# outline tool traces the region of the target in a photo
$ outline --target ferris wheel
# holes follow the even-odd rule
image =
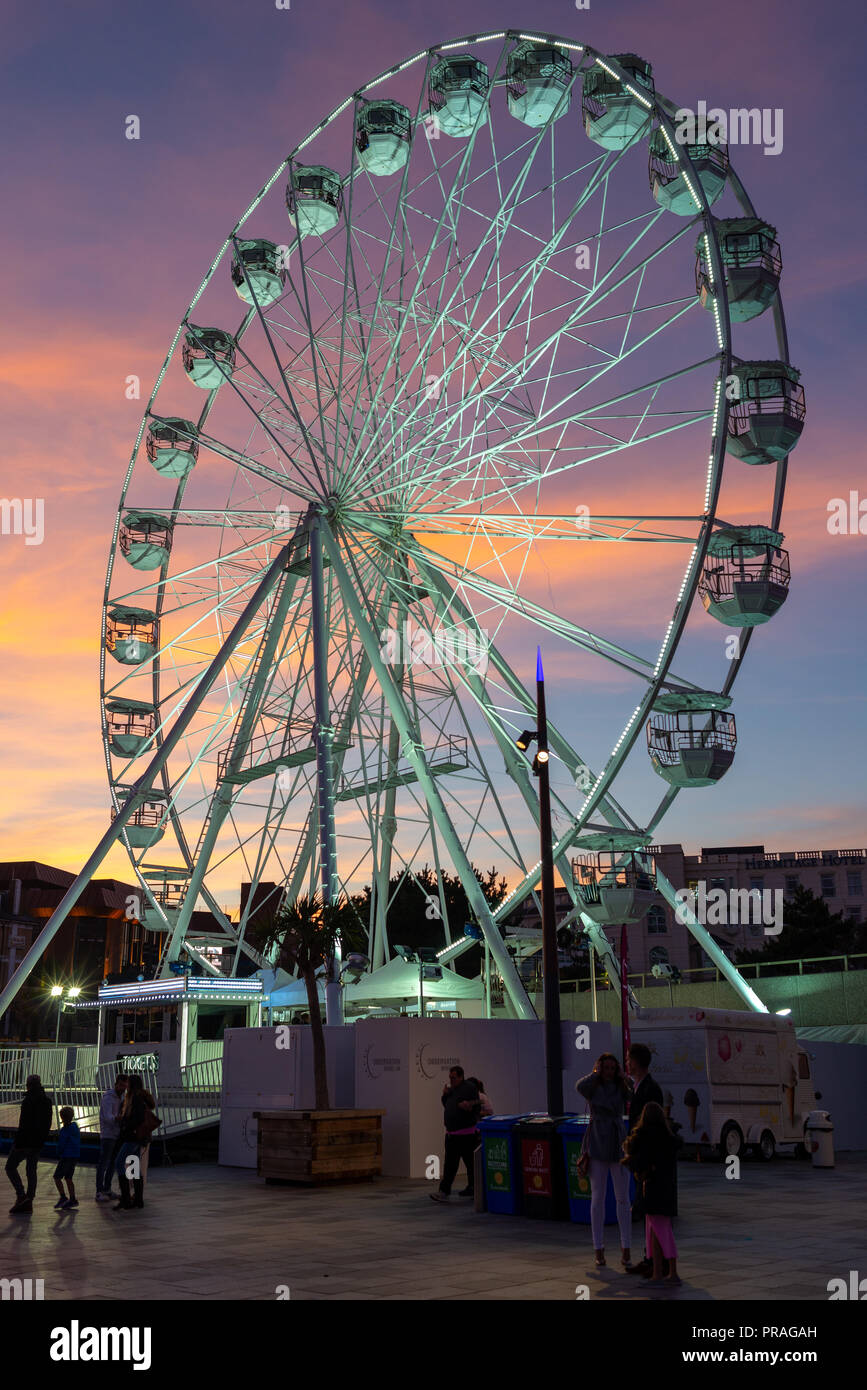
[[[646,891],[655,829],[680,789],[712,786],[731,767],[737,740],[730,693],[752,634],[786,599],[790,574],[780,526],[788,454],[803,427],[804,394],[788,358],[776,231],[757,214],[722,144],[677,142],[675,104],[656,90],[650,64],[633,54],[607,55],[560,37],[513,31],[467,37],[420,52],[360,87],[283,158],[211,260],[171,342],[137,434],[111,537],[102,620],[101,710],[114,828],[130,854],[164,975],[184,949],[204,963],[213,944],[266,965],[246,938],[252,905],[371,887],[367,927],[373,968],[389,959],[388,909],[395,882],[430,869],[458,873],[518,1016],[533,1012],[496,923],[535,890],[537,797],[520,736],[535,708],[524,681],[538,645],[561,656],[579,703],[582,680],[616,682],[610,725],[580,751],[560,730],[551,731],[555,858],[580,923],[605,955],[605,921],[622,921]],[[493,913],[471,866],[494,862],[515,886]],[[712,677],[706,637],[711,618],[740,634],[734,656],[717,640]],[[636,610],[631,628],[616,611],[618,577],[628,574]],[[538,563],[556,570],[562,599],[539,600]],[[237,921],[221,904],[242,880],[252,886]],[[748,474],[757,501],[747,516],[738,500]],[[447,920],[445,900],[431,900],[429,915]]]

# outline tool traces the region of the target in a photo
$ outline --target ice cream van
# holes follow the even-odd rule
[[[798,1045],[792,1020],[768,1013],[677,1007],[673,1008],[643,1008],[630,1029],[632,1041],[645,1043],[653,1053],[649,1070],[663,1091],[664,1107],[670,1119],[680,1125],[679,1133],[685,1144],[718,1148],[726,1155],[744,1156],[746,1150],[766,1161],[772,1159],[778,1147],[800,1146],[803,1153],[806,1119],[820,1097],[815,1093],[808,1054]]]

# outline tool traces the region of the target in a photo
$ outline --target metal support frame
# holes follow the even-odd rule
[[[750,1009],[767,1013],[766,1007],[694,915],[684,907],[681,911],[689,931]],[[530,806],[532,796],[526,776],[516,776],[514,752],[481,689],[481,682],[467,674],[465,679],[486,717],[494,735],[505,754],[508,746],[512,756],[506,755],[506,766]],[[576,901],[576,909],[586,935],[601,958],[615,987],[620,984],[620,969],[616,950],[605,934],[601,926],[580,910]],[[436,588],[442,601],[466,623],[473,624],[475,619],[436,567],[413,552],[413,559],[426,581]],[[532,716],[535,708],[532,699],[498,650],[492,646],[489,650],[489,658],[528,714]],[[562,734],[549,725],[548,738],[552,751],[571,767],[583,762]],[[575,900],[570,871],[564,871],[567,835],[554,848],[555,861],[570,895]],[[626,818],[608,792],[602,803],[608,818],[619,828],[626,828]],[[528,873],[518,891],[508,900],[507,911],[529,894],[537,879],[537,869]],[[657,869],[657,884],[664,898],[676,909],[675,890],[667,878]],[[640,1017],[641,1007],[631,994],[631,1005]],[[499,908],[494,914],[495,920],[503,913]]]
[[[340,586],[342,597],[351,615],[374,672],[380,684],[404,743],[403,752],[416,775],[421,789],[461,879],[471,907],[475,913],[504,981],[504,986],[519,1018],[533,1019],[535,1014],[522,983],[495,923],[489,906],[468,860],[419,745],[404,700],[380,654],[380,644],[363,610],[330,528],[322,518],[322,539]]]
[[[291,547],[285,546],[266,571],[238,620],[204,674],[196,689],[168,735],[140,778],[131,787],[130,794],[35,941],[0,996],[0,1017],[5,1012],[57,933],[111,847],[120,837],[126,824],[149,790],[154,779],[162,770],[189,727],[217,677],[240,643],[262,602],[274,586],[288,561]]]
[[[164,954],[161,975],[169,974],[169,963],[178,959],[193,910],[202,887],[219,833],[232,807],[233,797],[239,792],[225,779],[239,768],[249,746],[271,669],[271,665],[283,628],[283,623],[294,595],[295,575],[287,573],[255,662],[255,674],[239,723],[223,778],[216,789],[204,837],[195,856],[195,862],[183,903],[173,930],[169,946]],[[242,948],[242,936],[239,932],[236,949]]]
[[[333,729],[330,722],[328,674],[328,644],[325,605],[325,587],[322,544],[322,520],[318,513],[312,513],[309,530],[311,573],[310,584],[312,616],[313,659],[318,820],[320,851],[320,880],[323,903],[334,903],[339,895],[334,817],[334,799],[332,757]],[[333,955],[328,963],[325,988],[327,1025],[338,1025],[344,1022],[342,987],[339,974],[342,955],[339,941],[335,941]]]

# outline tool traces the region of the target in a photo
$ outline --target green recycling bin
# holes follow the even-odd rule
[[[564,1120],[557,1128],[562,1141],[564,1161],[566,1172],[567,1195],[570,1220],[576,1223],[589,1225],[591,1189],[589,1176],[581,1177],[576,1169],[589,1123],[589,1116],[583,1115]],[[605,1226],[617,1223],[616,1202],[612,1180],[607,1176],[604,1221]],[[629,1173],[629,1195],[630,1205],[634,1201],[635,1193],[634,1177]]]
[[[563,1144],[558,1133],[558,1126],[571,1116],[553,1116],[538,1113],[519,1120],[514,1129],[520,1160],[521,1190],[521,1212],[529,1218],[551,1220],[566,1220],[569,1215]]]
[[[515,1127],[518,1122],[525,1119],[527,1115],[499,1115],[480,1120],[478,1126],[482,1140],[484,1180],[488,1211],[498,1214],[517,1214],[520,1210],[521,1183],[520,1178],[520,1167]]]

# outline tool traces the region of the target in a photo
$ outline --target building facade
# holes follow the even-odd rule
[[[707,891],[782,893],[785,900],[800,887],[826,902],[831,913],[841,913],[857,922],[863,921],[865,887],[867,883],[867,849],[766,851],[763,845],[705,847],[697,854],[687,854],[681,844],[662,844],[651,848],[656,863],[676,889],[689,889],[697,893],[702,883]],[[639,924],[629,927],[629,976],[644,975],[648,984],[653,982],[652,971],[655,964],[669,964],[682,972],[710,969],[712,964],[685,924],[678,921],[674,909],[660,896]],[[767,939],[757,911],[747,920],[706,927],[712,937],[729,957],[740,950],[761,951]],[[531,929],[541,926],[538,912],[531,898],[525,904],[520,926]],[[556,889],[557,921],[562,920],[572,906],[565,888]]]
[[[158,960],[159,946],[155,933],[147,932],[135,915],[134,904],[140,901],[140,889],[112,879],[92,879],[0,1024],[3,1037],[37,1038],[54,1032],[52,1006],[46,1002],[51,984],[74,985],[92,991],[107,978],[126,973],[151,970]],[[5,987],[74,879],[73,873],[36,861],[0,862],[0,988]]]

